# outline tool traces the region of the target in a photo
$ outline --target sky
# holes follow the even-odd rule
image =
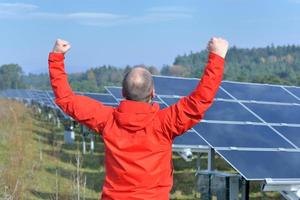
[[[222,37],[228,40],[231,46],[247,48],[258,47],[264,47],[272,44],[277,45],[300,44],[300,0],[154,0],[21,0],[17,1],[11,0],[0,0],[0,64],[17,63],[22,67],[25,73],[34,73],[47,72],[47,58],[57,38],[65,39],[71,43],[72,48],[66,56],[67,72],[81,72],[92,67],[111,65],[119,67],[142,64],[155,66],[159,68],[166,64],[172,64],[176,56],[187,53],[200,51],[206,48],[207,41],[214,36]]]

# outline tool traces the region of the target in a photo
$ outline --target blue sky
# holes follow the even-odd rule
[[[47,71],[47,59],[48,53],[51,49],[56,38],[67,39],[72,45],[72,49],[67,56],[67,72],[77,72],[105,64],[109,64],[121,67],[127,65],[145,64],[160,67],[164,64],[171,64],[176,56],[186,53],[198,51],[204,49],[209,38],[213,36],[220,36],[229,40],[230,44],[240,47],[263,47],[271,44],[280,45],[295,44],[300,45],[300,0],[171,0],[54,0],[0,0],[0,64],[17,63],[23,67],[23,71],[37,73]]]

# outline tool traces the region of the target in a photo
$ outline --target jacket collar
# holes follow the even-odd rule
[[[144,113],[157,112],[159,109],[159,104],[157,103],[149,103],[137,101],[127,100],[122,100],[120,103],[119,108],[118,106],[118,111],[124,113]]]

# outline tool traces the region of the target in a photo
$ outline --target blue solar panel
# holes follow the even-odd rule
[[[161,95],[168,95],[185,96],[189,95],[196,87],[199,83],[199,79],[188,79],[173,77],[153,76],[156,94]],[[232,99],[231,97],[222,90],[220,89],[217,94],[215,98]]]
[[[264,101],[271,102],[292,103],[300,103],[296,98],[291,95],[286,91],[279,86],[275,86],[259,84],[249,84],[243,83],[229,82],[225,82],[225,80],[222,84],[222,87],[232,95],[239,100],[245,100]]]
[[[277,130],[284,136],[292,142],[299,148],[300,148],[300,127],[291,127],[283,126],[279,126],[277,127],[273,127]]]
[[[50,98],[54,99],[55,97],[54,93],[52,92],[54,91],[47,91],[48,94]]]
[[[211,107],[209,108],[204,117],[204,119],[208,120],[229,121],[239,121],[256,122],[260,122],[260,120],[258,119],[237,102],[216,101],[215,101]],[[167,98],[161,97],[161,98],[166,104],[171,105],[175,103],[180,99],[178,98]]]
[[[294,148],[290,144],[268,127],[267,126],[259,125],[243,124],[245,125],[237,124],[223,124],[203,123],[195,125],[194,129],[205,138],[206,141],[214,147],[237,147],[260,148]]]
[[[286,89],[294,95],[300,99],[300,88],[299,87],[295,87],[289,86],[291,87],[286,86],[285,89]]]
[[[295,152],[263,151],[228,151],[218,150],[217,152],[223,157],[236,169],[248,180],[263,180],[267,178],[280,179],[300,179],[300,172],[299,168],[300,164],[300,152]]]
[[[93,93],[82,93],[82,95],[87,96],[103,103],[115,103],[113,104],[119,103],[114,99],[116,98],[114,98],[109,94]]]
[[[196,146],[200,146],[198,145],[204,146],[208,146],[208,144],[200,137],[199,136],[195,131],[188,131],[182,135],[175,138],[173,144],[178,145]]]
[[[111,93],[115,98],[119,99],[123,99],[122,90],[122,88],[120,87],[111,87],[107,86],[109,87],[105,87],[107,91]]]
[[[300,106],[290,105],[279,105],[261,104],[249,103],[245,103],[245,105],[257,114],[265,121],[268,123],[285,123],[296,124],[300,124]]]
[[[98,101],[104,104],[104,105],[116,107],[118,104],[114,97],[109,94],[103,93],[89,93],[79,92],[75,92],[75,94],[86,96]],[[52,91],[48,91],[48,93],[49,97],[53,100],[55,97],[53,92]]]
[[[28,93],[28,90],[18,90],[19,92],[20,98],[26,99],[30,99],[30,97]]]
[[[163,103],[158,103],[161,110],[162,109],[167,108],[167,107],[168,106]]]
[[[6,97],[11,98],[17,98],[18,95],[17,94],[16,90],[10,89],[9,89],[5,91]]]

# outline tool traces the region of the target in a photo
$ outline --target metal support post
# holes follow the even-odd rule
[[[85,127],[82,125],[80,125],[80,129],[82,137],[82,144],[83,152],[82,150],[83,154],[86,154],[86,145],[85,136],[86,138],[85,133],[86,135]]]
[[[248,181],[244,179],[242,181],[242,200],[249,200],[249,196],[250,186],[249,181]]]
[[[90,147],[91,155],[93,155],[94,151],[94,134],[92,133],[90,133]]]
[[[215,169],[215,159],[214,161],[215,155],[215,150],[212,148],[211,147],[208,153],[208,171],[214,171]]]

